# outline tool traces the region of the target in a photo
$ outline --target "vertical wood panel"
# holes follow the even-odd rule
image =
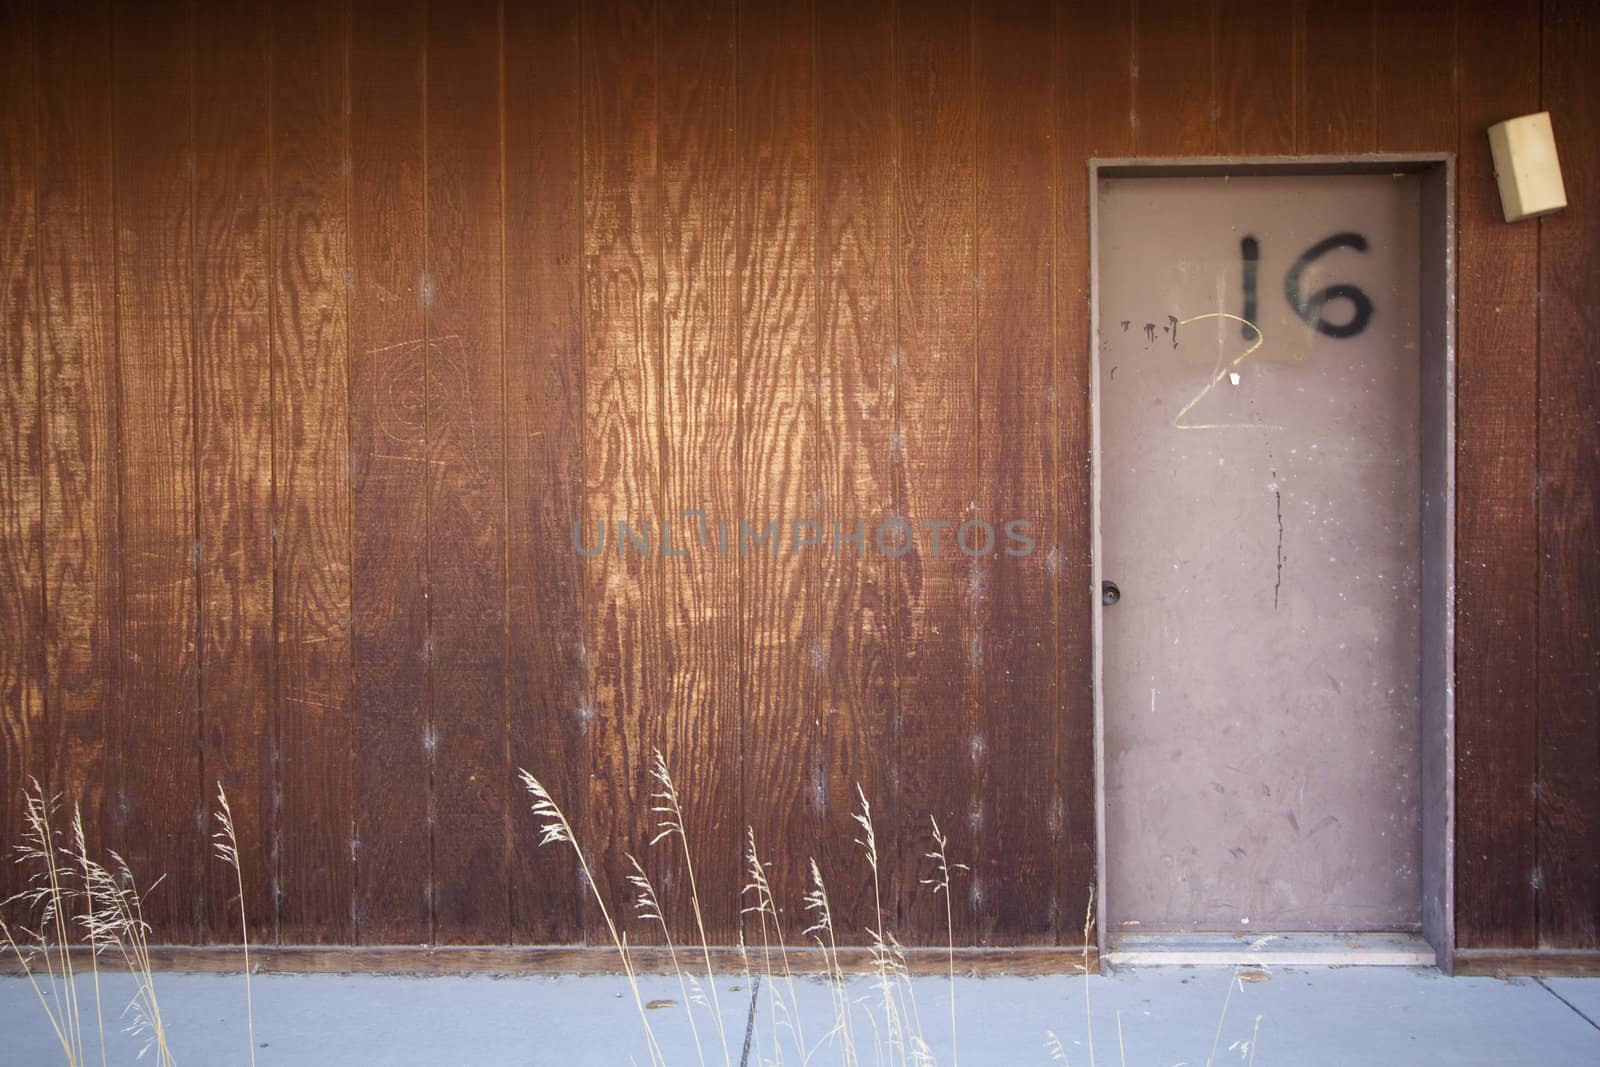
[[[502,242],[498,15],[495,0],[470,4],[431,4],[428,32],[427,167],[427,249],[430,298],[425,304],[429,343],[427,393],[432,693],[432,724],[437,747],[435,779],[434,878],[436,940],[442,943],[504,942],[509,937],[508,900],[504,890],[508,789],[505,675],[504,392],[502,349]]]
[[[37,11],[31,4],[9,3],[0,9],[0,60],[6,105],[0,119],[0,325],[3,360],[0,370],[0,635],[0,791],[0,833],[6,843],[20,841],[25,825],[22,802],[31,776],[46,780],[49,757],[44,685],[44,584],[42,548],[39,259],[36,178],[38,96],[35,64]],[[0,890],[15,891],[23,887],[21,871],[0,874]]]
[[[814,550],[793,550],[795,523],[819,518],[816,271],[813,10],[808,3],[740,10],[738,47],[739,258],[741,326],[740,517],[760,530],[777,521],[776,556],[757,546],[741,557],[743,788],[746,818],[773,855],[772,889],[787,908],[791,939],[810,922],[801,908],[807,858],[814,851],[826,798],[816,759],[818,701],[823,651],[816,615]],[[844,885],[845,871],[824,871],[823,876]]]
[[[581,227],[578,1],[539,5],[507,4],[504,16],[505,291],[507,414],[508,703],[511,722],[511,767],[531,770],[559,797],[578,835],[587,841],[585,796],[589,761],[582,677],[581,567],[571,542],[571,523],[580,518],[583,469],[582,372],[579,324],[579,275]],[[537,827],[520,784],[512,783],[509,873],[512,939],[530,944],[581,941],[584,891],[575,863],[565,849],[539,849]]]
[[[1383,7],[1378,11],[1376,77],[1376,89],[1378,102],[1377,140],[1380,151],[1449,150],[1455,146],[1457,128],[1456,43],[1456,0],[1430,0]]]
[[[1518,283],[1538,273],[1538,224],[1509,226],[1504,222],[1485,130],[1494,123],[1539,107],[1539,30],[1537,1],[1474,0],[1461,13],[1460,60],[1463,73],[1458,151],[1459,293],[1458,351],[1456,728],[1457,732],[1456,935],[1461,948],[1532,946],[1535,932],[1535,795],[1538,599],[1526,593],[1539,583],[1536,521],[1538,322],[1538,294]],[[1503,77],[1483,76],[1503,66]]]
[[[1215,152],[1216,139],[1212,4],[1187,0],[1141,0],[1135,5],[1136,19],[1134,30],[1135,149],[1145,155],[1203,155]]]
[[[1373,0],[1363,4],[1333,5],[1301,0],[1300,37],[1294,44],[1299,56],[1298,68],[1301,81],[1296,102],[1300,112],[1296,126],[1298,150],[1312,155],[1375,151],[1377,102],[1375,80],[1376,45]]]
[[[356,3],[350,27],[350,255],[354,286],[350,314],[352,491],[353,523],[352,577],[357,848],[356,928],[362,943],[415,943],[430,940],[434,742],[428,715],[426,431],[426,352],[423,311],[428,288],[424,272],[423,19],[422,4]]]
[[[588,704],[584,717],[591,735],[588,839],[598,865],[596,875],[614,910],[630,910],[624,854],[630,851],[643,861],[652,823],[649,770],[652,749],[661,743],[661,710],[666,691],[660,640],[664,605],[659,537],[661,517],[661,345],[657,39],[651,6],[641,0],[621,0],[584,7],[582,88],[585,221],[583,273],[585,544],[603,520],[610,537],[606,550],[585,561],[584,606]],[[649,537],[649,555],[622,541],[616,524],[624,523]],[[591,923],[590,939],[604,941],[605,927]]]
[[[1295,38],[1296,4],[1282,0],[1221,0],[1218,18],[1215,23],[1214,80],[1216,95],[1216,152],[1225,155],[1289,154],[1295,150],[1297,111],[1295,104],[1297,81]]]
[[[993,526],[993,543],[985,552],[981,526],[958,541],[975,593],[979,639],[972,652],[980,677],[980,725],[969,746],[981,786],[982,821],[972,874],[982,944],[1052,942],[1057,909],[1053,827],[1059,793],[1054,582],[1047,568],[1048,547],[1055,542],[1053,439],[1052,213],[1053,209],[1051,55],[1047,1],[999,9],[980,6],[977,26],[978,192],[977,388],[979,485],[975,518]],[[1007,532],[1011,522],[1024,522],[1028,543],[1013,541]]]
[[[273,489],[267,246],[268,184],[268,67],[266,10],[260,5],[195,7],[195,360],[198,497],[199,662],[206,804],[220,781],[228,791],[242,867],[250,873],[245,900],[252,942],[276,939],[273,839],[274,775],[273,692]],[[234,942],[240,935],[234,874],[222,863],[210,862],[204,886],[184,887],[183,892],[205,892],[208,939]]]
[[[707,525],[705,544],[690,509],[703,511],[705,524],[730,521],[738,514],[738,341],[734,167],[735,9],[727,0],[669,0],[660,7],[661,174],[663,322],[664,520],[671,523],[672,548],[688,555],[663,559],[666,625],[660,636],[666,657],[667,715],[664,754],[681,788],[708,937],[715,943],[735,943],[739,927],[742,833],[739,766],[738,559],[717,552],[716,525]],[[670,883],[661,893],[669,916],[687,924],[693,911],[679,863],[665,863],[659,845],[653,862]]]
[[[858,783],[872,805],[877,832],[883,834],[880,886],[886,923],[898,937],[896,886],[918,890],[918,868],[900,869],[887,848],[897,817],[894,792],[896,703],[892,570],[899,567],[879,550],[875,534],[895,507],[891,457],[895,443],[893,238],[895,233],[892,34],[892,5],[829,0],[817,9],[817,212],[821,409],[818,423],[824,552],[819,553],[818,606],[822,647],[819,758],[827,801],[818,849],[818,861],[841,875],[839,923],[854,938],[877,924],[869,870],[861,859],[858,828],[851,823]],[[843,540],[860,532],[860,546]]]
[[[44,419],[45,601],[50,607],[46,637],[46,701],[51,713],[51,787],[80,803],[91,847],[122,840],[110,785],[118,772],[117,754],[106,746],[118,710],[121,606],[118,530],[117,393],[114,320],[114,242],[110,153],[106,149],[111,137],[111,15],[105,4],[67,9],[51,6],[40,11],[39,197],[41,326]]]
[[[339,943],[353,940],[355,880],[354,710],[352,705],[350,412],[351,360],[347,45],[350,31],[348,6],[343,4],[277,4],[272,10],[272,328],[277,545],[276,557],[280,895],[280,931],[285,943]]]
[[[1567,209],[1540,222],[1540,294],[1538,395],[1539,681],[1537,804],[1538,946],[1591,949],[1600,947],[1600,510],[1597,506],[1600,456],[1600,314],[1594,301],[1600,278],[1594,255],[1600,247],[1600,215],[1591,192],[1600,184],[1600,81],[1593,58],[1600,53],[1600,20],[1587,4],[1548,0],[1543,6],[1543,106],[1552,113],[1569,200]]]
[[[1084,941],[1084,919],[1096,873],[1096,822],[1093,689],[1093,612],[1099,610],[1098,591],[1092,588],[1090,481],[1090,299],[1089,206],[1096,193],[1088,181],[1086,158],[1126,156],[1132,153],[1132,34],[1128,4],[1091,8],[1058,0],[1059,46],[1056,157],[1058,192],[1055,263],[1057,371],[1057,490],[1058,690],[1062,720],[1058,758],[1062,783],[1058,864],[1058,942],[1076,946]]]
[[[895,382],[899,415],[895,461],[898,512],[916,527],[913,547],[897,561],[903,591],[897,599],[898,671],[901,708],[899,744],[899,870],[922,870],[930,814],[950,837],[950,861],[971,864],[977,842],[979,802],[970,746],[978,728],[969,568],[954,543],[956,525],[967,519],[977,483],[977,417],[974,379],[976,175],[971,7],[951,2],[928,11],[898,5],[895,24],[898,200],[895,274],[897,319]],[[970,878],[957,874],[951,896],[956,944],[971,944],[976,936],[976,907]],[[936,932],[944,922],[943,904],[905,884],[902,903],[908,928]]]
[[[118,10],[115,31],[115,131],[119,361],[121,388],[125,711],[118,725],[122,765],[120,802],[126,806],[126,857],[145,885],[164,875],[169,891],[146,900],[146,916],[164,940],[193,941],[204,924],[199,887],[209,858],[206,802],[202,799],[197,674],[193,255],[193,25],[186,7],[134,12]]]
[[[540,773],[568,809],[623,911],[622,851],[641,851],[675,919],[688,921],[681,865],[649,838],[649,750],[663,747],[684,790],[712,941],[734,941],[739,833],[752,821],[796,931],[808,855],[822,859],[843,940],[861,936],[870,890],[847,816],[858,780],[874,799],[897,932],[924,944],[942,939],[943,910],[919,885],[930,810],[953,835],[957,941],[1075,943],[1094,862],[1089,524],[1089,155],[1459,150],[1458,935],[1463,946],[1591,947],[1600,942],[1595,609],[1593,248],[1595,18],[1572,0],[1335,5],[1230,2],[1031,6],[734,5],[731,0],[595,3],[556,4],[126,9],[4,6],[6,113],[0,117],[0,413],[0,831],[15,836],[19,780],[30,771],[84,799],[86,817],[153,882],[152,917],[163,940],[237,937],[226,878],[207,851],[212,779],[227,781],[241,830],[254,938],[305,942],[576,941],[584,928],[583,888],[567,855],[543,849],[506,762]],[[1502,223],[1483,128],[1541,106],[1541,48],[1572,207],[1539,223]],[[955,544],[958,523],[1034,519],[1036,555],[968,561]],[[891,514],[917,524],[914,551],[885,561],[871,534]],[[779,552],[740,551],[739,519],[778,525]],[[730,521],[728,554],[699,541],[688,507]],[[651,556],[617,552],[617,520],[650,529]],[[606,520],[608,550],[587,561],[572,552],[573,519],[590,545]],[[819,522],[822,545],[792,550],[794,521]],[[866,557],[830,535],[863,521]],[[662,557],[664,520],[689,557]]]

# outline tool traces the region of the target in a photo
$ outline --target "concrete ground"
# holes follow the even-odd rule
[[[959,979],[955,993],[959,1063],[969,1066],[1092,1062],[1102,1065],[1353,1065],[1600,1065],[1600,979],[1443,978],[1429,969],[1276,967],[1235,982],[1229,968],[1150,967],[1090,978],[1074,977]],[[254,981],[256,1057],[260,1065],[649,1064],[637,1008],[624,980],[616,977],[399,977],[364,975],[258,975]],[[242,979],[236,975],[158,974],[157,993],[178,1063],[220,1066],[249,1063]],[[719,978],[718,995],[732,1063],[776,1063],[768,983],[755,990],[744,976]],[[26,1065],[63,1062],[58,1045],[30,988],[20,978],[0,977],[0,1063]],[[700,1064],[676,979],[649,975],[639,982],[647,1013],[667,1063]],[[797,979],[795,992],[812,1063],[841,1063],[842,1045],[825,1037],[834,1017],[829,985]],[[921,1031],[938,1063],[951,1064],[950,988],[942,979],[920,978],[913,987]],[[862,979],[851,986],[853,1043],[860,1063],[876,1064],[874,1029],[883,1027],[876,986]],[[103,982],[112,1063],[132,1063],[139,1047],[113,1017],[132,993],[127,978]],[[696,1011],[707,1063],[723,1063],[722,1046],[709,1009]],[[779,1012],[782,1063],[798,1064],[793,1035]],[[89,1062],[100,1062],[91,1020]],[[1051,1031],[1060,1041],[1059,1056],[1048,1048]]]

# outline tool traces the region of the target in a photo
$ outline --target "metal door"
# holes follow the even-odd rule
[[[1101,571],[1114,588],[1102,610],[1106,915],[1110,933],[1410,930],[1420,919],[1419,734],[1419,178],[1415,175],[1321,175],[1286,177],[1102,177],[1099,186],[1098,299]]]

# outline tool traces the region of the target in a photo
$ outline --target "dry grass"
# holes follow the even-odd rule
[[[959,1067],[959,1059],[956,1018],[956,985],[955,981],[952,906],[950,896],[951,875],[953,871],[969,871],[965,864],[950,864],[948,857],[948,837],[941,830],[936,818],[930,814],[931,831],[934,847],[924,856],[935,863],[934,876],[922,880],[921,884],[929,886],[934,895],[943,899],[947,931],[948,970],[952,1064]]]
[[[159,1067],[175,1064],[154,980],[141,890],[127,862],[113,850],[102,863],[91,856],[80,815],[75,809],[66,836],[56,825],[61,803],[33,782],[25,797],[26,831],[16,854],[27,871],[27,888],[0,905],[24,916],[12,924],[0,917],[0,944],[15,957],[51,1028],[68,1067],[85,1067],[97,1046],[102,1067],[107,1059],[101,984],[102,957],[115,958],[133,979],[135,992],[121,1016]],[[869,964],[859,976],[848,974],[842,962],[834,908],[822,869],[812,858],[802,906],[810,921],[803,934],[818,947],[831,1004],[831,1026],[813,1043],[808,1043],[782,915],[752,830],[746,828],[741,915],[760,936],[759,966],[754,969],[741,932],[738,951],[752,1002],[739,1063],[819,1062],[921,1067],[937,1062],[924,1030],[903,947],[887,924],[878,837],[867,795],[858,787],[853,818],[872,887],[871,925],[865,926]],[[734,1062],[720,1003],[680,794],[659,751],[652,764],[651,811],[658,821],[650,845],[677,842],[689,886],[689,900],[703,976],[684,969],[669,917],[643,862],[627,854],[635,918],[658,929],[677,981],[697,1059],[704,1067],[707,1049],[697,1011],[711,1012],[726,1067]],[[634,1001],[652,1067],[667,1063],[642,997],[627,934],[609,908],[610,892],[599,884],[563,810],[538,779],[525,770],[518,772],[540,826],[540,843],[569,846],[609,933]],[[950,839],[931,817],[930,871],[918,881],[944,907],[949,1005],[949,1063],[959,1067],[952,878],[968,869],[950,857]],[[216,856],[231,868],[238,897],[247,1027],[252,1066],[256,1049],[245,880],[231,805],[219,782],[212,843]],[[1088,948],[1095,918],[1092,888],[1083,920],[1084,1030],[1090,1067],[1096,1064]],[[1206,1064],[1215,1063],[1239,971],[1236,967],[1228,982]],[[1262,1019],[1257,1016],[1249,1039],[1235,1041],[1227,1050],[1254,1064]],[[1046,1030],[1045,1052],[1051,1062],[1068,1063],[1066,1046],[1053,1030]],[[762,985],[766,985],[767,1034],[760,1034],[756,1016]],[[851,977],[871,983],[872,995],[852,1000]],[[1118,1057],[1126,1067],[1121,1011],[1116,1016]],[[77,974],[74,957],[88,964]]]
[[[800,1051],[802,1062],[806,1059],[803,1025],[787,950],[777,909],[765,868],[757,850],[753,829],[746,827],[746,869],[751,880],[742,891],[741,896],[755,895],[756,903],[743,908],[742,913],[758,915],[762,938],[763,959],[767,980],[775,1063],[782,1065],[781,1044],[779,1040],[780,1016]],[[775,942],[789,999],[786,1004],[777,993],[771,953]],[[769,921],[772,932],[769,937]]]
[[[66,844],[55,824],[61,798],[47,795],[35,779],[25,795],[26,830],[17,850],[17,862],[27,870],[27,888],[0,904],[23,912],[22,925],[14,927],[0,918],[0,944],[13,955],[39,1001],[69,1067],[88,1064],[85,1006],[80,997],[73,961],[75,947],[88,948],[95,1028],[101,1064],[107,1062],[100,980],[100,956],[115,955],[134,980],[135,995],[122,1013],[128,1033],[144,1038],[141,1058],[153,1050],[158,1067],[170,1067],[174,1062],[156,991],[148,944],[150,928],[143,915],[142,893],[128,863],[114,851],[105,864],[89,856],[80,813],[74,808],[71,839]]]
[[[532,810],[541,821],[541,846],[551,844],[566,844],[572,849],[579,863],[585,881],[608,929],[613,945],[617,951],[643,1027],[651,1063],[664,1065],[665,1061],[656,1038],[643,1002],[624,936],[620,934],[565,814],[542,784],[525,769],[521,769],[518,776],[533,799]]]
[[[741,916],[750,921],[747,931],[760,936],[758,964],[753,977],[743,933],[739,945],[744,977],[752,991],[750,1027],[739,1064],[749,1064],[754,1039],[756,1062],[783,1065],[790,1054],[803,1066],[823,1059],[850,1067],[868,1063],[890,1067],[926,1067],[937,1059],[924,1032],[904,950],[886,921],[879,843],[869,800],[858,785],[853,819],[872,884],[872,924],[866,927],[869,965],[854,977],[843,966],[833,904],[822,869],[813,857],[808,863],[808,886],[801,903],[810,920],[803,933],[816,944],[831,1003],[831,1027],[811,1044],[806,1040],[793,969],[783,934],[782,904],[776,899],[751,827],[746,827]],[[659,751],[650,770],[657,787],[651,808],[659,823],[651,845],[677,838],[689,881],[692,916],[712,1000],[708,1002],[695,978],[681,969],[669,919],[642,864],[629,854],[636,915],[659,928],[682,993],[698,1057],[705,1060],[695,1008],[713,1012],[727,1063],[732,1063],[716,992],[716,985],[679,792]],[[951,859],[949,837],[930,816],[929,873],[918,882],[943,903],[946,926],[946,976],[949,998],[949,1063],[959,1067],[952,879],[969,868]],[[1094,929],[1095,893],[1090,886],[1083,921],[1083,1026],[1089,1067],[1097,1066],[1091,997],[1090,944]],[[525,770],[522,778],[536,797],[535,811],[545,817],[545,841],[560,840],[573,845],[598,904],[602,899],[565,820],[553,822],[559,811]],[[1209,1064],[1214,1063],[1238,971],[1231,976],[1214,1033]],[[1045,1052],[1050,1062],[1068,1063],[1066,1046],[1053,1030],[1046,1030]],[[625,948],[601,902],[601,910],[624,961],[624,971],[639,1003],[637,984]],[[1235,1041],[1229,1049],[1254,1064],[1260,1017],[1249,1040]],[[760,1035],[754,1025],[762,985],[766,987],[767,1035]],[[1116,1013],[1117,1060],[1126,1067],[1127,1051],[1120,1010]],[[851,999],[851,977],[869,980],[874,991],[870,997]],[[646,1036],[654,1057],[662,1054],[646,1018]]]
[[[114,957],[133,979],[135,994],[121,1013],[127,1033],[143,1039],[139,1058],[154,1052],[154,1061],[163,1067],[176,1063],[157,994],[149,946],[150,927],[144,917],[143,894],[127,860],[112,850],[102,862],[91,857],[80,811],[75,807],[66,839],[55,823],[61,798],[47,795],[35,779],[23,796],[26,825],[23,842],[16,847],[17,860],[27,871],[27,888],[1,903],[0,907],[24,913],[15,928],[0,917],[0,944],[13,955],[37,998],[69,1067],[88,1065],[92,1048],[102,1067],[108,1062],[101,980],[101,956]],[[245,964],[245,992],[250,1060],[255,1063],[254,1015],[249,962],[248,918],[244,900],[244,881],[231,809],[219,782],[215,853],[234,870]],[[89,994],[81,994],[74,961],[81,949],[88,963]],[[92,1000],[92,1031],[88,1001]]]
[[[635,911],[642,920],[656,922],[661,929],[673,971],[678,981],[699,1062],[704,1067],[705,1057],[693,1008],[703,998],[696,987],[696,996],[690,996],[689,978],[681,968],[674,943],[653,885],[637,859],[630,853],[626,857],[634,872],[627,877],[636,892]]]
[[[1085,1020],[1090,1062],[1090,1067],[1095,1067],[1092,1013],[1090,999],[1091,986],[1088,954],[1089,950],[1089,939],[1093,924],[1095,893],[1092,885],[1088,893],[1083,926],[1083,957],[1082,970],[1084,978],[1084,1002]]]
[[[688,839],[678,795],[662,754],[657,749],[653,754],[652,775],[660,790],[652,794],[653,812],[659,816],[656,835],[650,840],[652,845],[676,836],[680,842],[691,892],[691,903],[703,953],[708,985],[711,991],[711,1004],[724,1055],[725,1065],[731,1065],[731,1058],[714,978],[710,952]]]
[[[826,974],[834,994],[835,1008],[835,1026],[824,1038],[828,1039],[837,1035],[841,1038],[842,1061],[845,1067],[850,1067],[857,1062],[850,1024],[850,1011],[847,979],[839,961],[830,901],[824,881],[816,861],[812,859],[809,864],[812,888],[805,894],[805,909],[813,913],[814,921],[804,932],[815,939],[822,951]]]
[[[230,805],[220,780],[217,785],[218,810],[213,814],[219,826],[213,837],[215,854],[234,871],[237,888],[247,1014],[247,1033],[252,1067],[256,1063],[255,1050],[253,999],[251,982],[250,949],[247,912],[245,902],[243,877],[235,828]]]

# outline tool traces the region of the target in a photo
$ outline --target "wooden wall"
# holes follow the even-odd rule
[[[943,910],[922,885],[930,813],[970,868],[952,895],[958,943],[1078,944],[1094,856],[1088,518],[1088,157],[1459,151],[1458,936],[1466,947],[1600,948],[1600,452],[1596,252],[1600,252],[1600,20],[1579,0],[1465,0],[1358,7],[1278,0],[921,4],[826,0],[641,0],[64,5],[5,0],[0,11],[0,768],[0,832],[14,839],[27,774],[82,800],[93,836],[166,882],[149,902],[160,937],[181,943],[235,939],[226,877],[206,852],[211,783],[225,782],[237,813],[258,943],[575,943],[604,934],[568,855],[540,848],[513,768],[533,769],[567,809],[613,901],[625,898],[623,850],[643,858],[673,916],[687,915],[687,871],[650,833],[648,755],[659,747],[678,775],[711,939],[736,938],[743,829],[751,827],[794,928],[809,856],[822,863],[843,930],[859,936],[873,889],[849,819],[857,782],[874,803],[890,921],[909,944],[941,938]],[[578,557],[571,522],[677,520],[690,507],[716,518],[876,524],[889,517],[1032,519],[1041,550],[1024,560],[801,554]],[[1501,223],[1483,131],[1493,120],[1551,109],[1573,206],[1539,223]]]

